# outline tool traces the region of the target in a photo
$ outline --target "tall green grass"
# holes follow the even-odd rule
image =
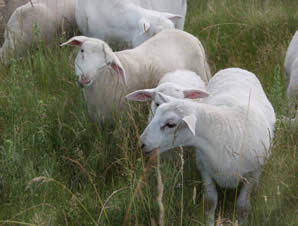
[[[28,51],[22,59],[11,59],[8,65],[0,64],[0,224],[19,225],[157,225],[160,217],[160,206],[156,199],[160,193],[157,186],[157,172],[156,161],[143,156],[138,146],[138,139],[147,123],[147,106],[131,103],[127,112],[115,115],[115,122],[104,126],[94,124],[90,121],[80,88],[76,85],[73,63],[76,51],[69,48],[59,48],[57,44],[48,49],[39,42],[32,50]],[[290,39],[298,27],[298,6],[295,0],[280,1],[276,0],[262,1],[253,0],[241,1],[236,0],[210,1],[189,0],[188,12],[185,29],[199,38],[205,47],[209,62],[213,73],[227,67],[242,67],[256,73],[276,111],[278,117],[284,114],[288,114],[283,67],[285,53]],[[266,166],[259,183],[252,195],[252,209],[247,225],[297,225],[297,131],[278,121],[272,150],[273,154]],[[160,170],[164,187],[162,203],[164,207],[164,225],[204,225],[204,206],[202,181],[196,168],[193,152],[182,152],[178,151],[178,158],[170,162],[162,158]],[[220,197],[217,214],[218,218],[227,225],[234,221],[235,191],[218,188]]]

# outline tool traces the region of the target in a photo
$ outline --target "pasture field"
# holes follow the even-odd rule
[[[89,118],[81,90],[76,83],[73,61],[77,51],[69,47],[61,48],[57,44],[49,48],[38,42],[34,48],[26,53],[20,60],[12,57],[8,65],[0,64],[0,225],[171,225],[204,225],[204,206],[202,182],[194,160],[194,154],[191,150],[183,152],[178,148],[176,159],[169,161],[162,154],[159,168],[155,158],[143,156],[138,145],[139,136],[147,124],[148,105],[130,104],[127,113],[115,114],[114,121],[103,126],[92,123]],[[212,73],[227,67],[242,67],[257,74],[279,118],[283,115],[288,115],[287,100],[285,95],[286,85],[283,65],[287,47],[292,36],[298,28],[298,0],[188,0],[188,12],[185,30],[197,36],[205,47]],[[298,225],[298,172],[297,155],[298,131],[285,123],[277,122],[271,156],[251,197],[252,208],[247,224],[253,226],[269,226]],[[217,213],[218,225],[237,225],[235,211],[235,202],[236,194],[234,190],[217,189],[220,191]],[[164,210],[160,211],[160,203],[156,199],[162,195]],[[159,172],[161,175],[164,191],[157,182]],[[57,43],[65,42],[65,37],[59,37]]]

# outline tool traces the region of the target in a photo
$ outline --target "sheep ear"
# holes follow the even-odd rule
[[[126,97],[128,100],[144,102],[144,101],[148,101],[152,100],[154,95],[155,95],[155,89],[144,89],[142,90],[138,90],[131,93],[126,96]]]
[[[83,43],[89,39],[88,37],[84,36],[76,36],[72,38],[68,40],[68,41],[61,44],[60,47],[67,45],[74,46],[79,46],[83,44]]]
[[[142,18],[139,23],[139,27],[138,29],[140,34],[142,34],[146,32],[150,29],[151,25],[150,24],[146,19]]]
[[[195,116],[193,115],[188,115],[190,116],[186,116],[182,119],[186,124],[194,136],[195,136],[196,122],[197,120]]]
[[[170,20],[176,25],[181,18],[183,18],[183,16],[176,14],[167,13],[163,13],[164,16]]]
[[[203,98],[210,96],[208,95],[210,94],[206,91],[201,90],[197,89],[186,89],[182,92],[184,93],[184,98],[192,99]]]
[[[156,94],[159,99],[160,99],[162,103],[167,103],[171,101],[171,97],[168,96],[159,92],[156,93],[158,94]]]
[[[113,61],[110,65],[113,70],[118,74],[122,77],[121,78],[125,85],[127,84],[126,75],[125,71],[120,62],[119,63],[117,59],[116,61]]]

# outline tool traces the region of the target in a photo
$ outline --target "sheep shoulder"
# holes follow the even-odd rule
[[[266,159],[270,156],[270,148],[271,136],[268,131],[269,126],[264,116],[257,111],[253,110],[247,113],[247,108],[243,106],[216,106],[205,104],[196,104],[197,130],[195,146],[198,152],[197,159],[208,172],[216,181],[220,186],[227,187],[236,187],[238,180],[234,172],[239,172],[239,175],[244,176],[258,169],[264,164]]]
[[[222,104],[231,105],[243,105],[248,108],[260,108],[262,112],[269,122],[273,132],[273,127],[276,120],[274,110],[266,95],[260,82],[254,74],[250,72],[243,69],[237,68],[230,68],[219,71],[215,74],[209,82],[207,91],[210,93],[210,97],[208,99],[204,100],[211,104],[218,105],[224,105]]]

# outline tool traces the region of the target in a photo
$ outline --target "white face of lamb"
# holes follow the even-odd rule
[[[100,72],[105,69],[106,66],[108,65],[104,56],[103,55],[101,50],[96,43],[92,43],[88,42],[88,43],[82,45],[76,58],[75,63],[75,70],[77,77],[78,75],[78,80],[82,88],[83,87],[87,87],[91,86]]]
[[[141,136],[142,150],[143,152],[148,153],[152,152],[154,149],[159,148],[161,152],[163,152],[175,147],[180,146],[188,146],[189,137],[193,136],[191,133],[189,128],[182,117],[177,114],[173,108],[175,108],[174,104],[169,103],[165,103],[158,108],[152,120],[146,128]]]

